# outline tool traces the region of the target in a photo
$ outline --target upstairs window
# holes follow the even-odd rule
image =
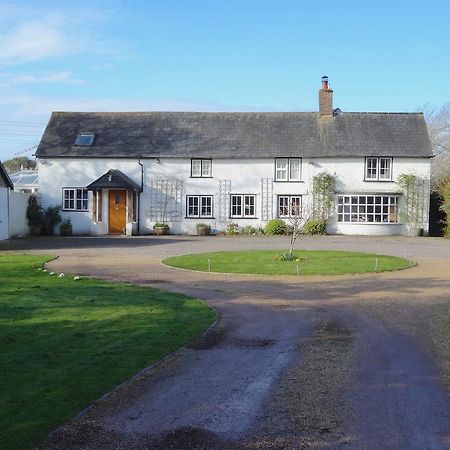
[[[365,180],[374,181],[392,181],[392,158],[388,157],[367,157],[365,161]]]
[[[88,193],[87,189],[81,188],[63,188],[63,210],[74,211],[88,211]]]
[[[212,159],[191,159],[191,177],[198,178],[212,178]]]
[[[275,163],[275,181],[301,181],[301,158],[276,158]]]
[[[94,142],[95,136],[95,134],[89,133],[79,133],[76,138],[75,143],[76,146],[92,146]]]

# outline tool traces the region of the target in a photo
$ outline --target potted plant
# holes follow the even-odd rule
[[[200,236],[207,236],[211,234],[211,226],[207,224],[203,223],[198,223],[197,225],[196,223],[197,234]]]
[[[62,236],[72,236],[73,231],[72,229],[72,225],[70,220],[69,218],[64,220],[63,220],[59,228],[61,237]]]
[[[155,223],[155,225],[153,227],[154,234],[159,236],[162,235],[167,235],[169,232],[169,227],[167,224],[161,223]]]

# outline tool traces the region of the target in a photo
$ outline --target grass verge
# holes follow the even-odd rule
[[[284,252],[277,250],[257,250],[255,251],[241,251],[194,254],[172,257],[162,261],[166,265],[180,268],[207,272],[209,269],[213,272],[259,274],[280,274],[297,275],[297,264],[299,268],[299,275],[336,275],[350,273],[359,273],[387,271],[401,269],[409,267],[409,261],[397,257],[353,252],[333,251],[296,251],[295,255],[300,261],[282,261],[275,259]]]
[[[18,255],[0,255],[0,409],[0,449],[23,449],[37,446],[50,431],[67,420],[108,391],[164,355],[178,348],[205,330],[215,318],[215,313],[201,301],[181,295],[148,288],[142,288],[122,283],[109,283],[92,279],[75,280],[71,277],[59,278],[37,270],[32,265],[39,266],[51,257]]]

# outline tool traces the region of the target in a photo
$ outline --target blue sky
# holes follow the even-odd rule
[[[317,93],[322,75],[328,75],[334,92],[335,105],[346,111],[414,111],[426,104],[437,107],[450,100],[450,3],[446,0],[413,1],[293,0],[230,0],[224,1],[188,0],[35,1],[1,1],[0,8],[0,159],[7,159],[37,143],[52,110],[97,111],[174,110],[220,111],[312,111],[317,109]]]

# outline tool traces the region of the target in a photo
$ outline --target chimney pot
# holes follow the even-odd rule
[[[328,81],[328,77],[323,75],[322,80],[322,87],[319,91],[319,116],[333,116],[333,90],[329,88]]]

